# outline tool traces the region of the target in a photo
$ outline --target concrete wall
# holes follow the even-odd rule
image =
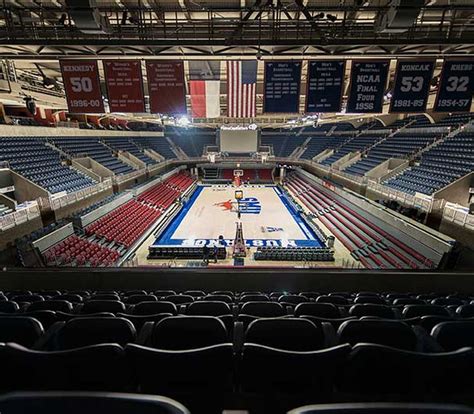
[[[118,151],[117,155],[119,160],[130,166],[135,169],[139,169],[147,167],[146,166],[146,164],[131,154],[125,151]]]
[[[0,193],[0,204],[2,204],[8,207],[13,210],[17,209],[16,208],[16,202],[9,197],[5,195]]]
[[[406,163],[406,160],[394,158],[390,158],[375,167],[367,172],[366,176],[370,178],[376,179],[377,182],[380,178],[385,176],[393,170]]]
[[[112,186],[101,192],[94,194],[89,197],[83,199],[54,211],[55,216],[56,220],[67,217],[71,216],[75,212],[87,207],[113,194]]]
[[[335,162],[330,166],[336,170],[343,170],[361,159],[361,153],[359,152],[350,152]]]
[[[68,237],[74,233],[74,231],[72,223],[68,223],[68,224],[52,232],[33,242],[33,246],[37,248],[42,252],[64,239]]]
[[[0,250],[4,249],[8,246],[14,244],[15,240],[43,227],[43,223],[41,217],[37,217],[33,219],[20,224],[0,233]]]
[[[94,180],[98,182],[102,182],[102,178],[99,174],[94,173],[90,167],[90,159],[86,157],[84,158],[76,159],[72,159],[71,163],[72,167],[76,169],[86,175],[90,177]],[[89,167],[85,166],[89,164]]]
[[[18,203],[21,203],[25,201],[30,201],[42,197],[48,198],[49,196],[48,192],[41,187],[24,177],[20,175],[13,171],[11,171],[11,175],[13,183],[15,187],[15,198]]]
[[[438,192],[434,193],[433,197],[436,199],[444,199],[450,202],[458,204],[468,208],[469,200],[469,191],[471,183],[474,179],[474,172],[462,177]]]

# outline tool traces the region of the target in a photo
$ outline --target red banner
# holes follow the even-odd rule
[[[186,114],[186,99],[184,77],[183,62],[177,61],[147,61],[146,65],[148,88],[150,99],[150,107],[152,113],[158,113],[175,115],[180,114]]]
[[[72,113],[104,113],[104,108],[100,85],[97,61],[91,60],[61,60],[60,64],[67,100],[68,110]]]
[[[145,107],[141,68],[141,61],[137,60],[116,60],[112,61],[103,61],[110,112],[121,112],[138,113],[145,112]]]

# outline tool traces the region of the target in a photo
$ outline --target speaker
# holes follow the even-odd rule
[[[109,22],[107,17],[102,15],[97,7],[96,0],[66,0],[65,2],[70,16],[74,22],[77,29],[84,33],[91,34],[106,34],[111,32]]]
[[[26,108],[33,116],[36,114],[36,110],[37,110],[35,101],[34,100],[32,97],[25,97],[24,99]]]
[[[417,18],[426,0],[392,0],[389,4],[389,10],[384,14],[379,14],[376,19],[375,26],[376,31],[383,33],[402,33],[407,31],[413,24]]]

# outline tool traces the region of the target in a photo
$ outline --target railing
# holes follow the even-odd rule
[[[6,215],[0,217],[0,231],[4,231],[26,222],[34,219],[40,217],[40,211],[38,203],[36,201],[28,202],[28,205],[21,207],[14,211]]]
[[[378,193],[386,198],[395,200],[408,207],[415,207],[425,212],[429,213],[433,211],[433,210],[441,210],[445,202],[445,199],[435,199],[432,197],[418,193],[414,196],[401,191],[398,191],[377,183],[373,180],[369,180],[367,187],[371,190]]]
[[[469,213],[469,209],[454,203],[447,202],[444,207],[443,212],[443,219],[447,221],[452,222],[471,231],[474,231],[474,215]]]
[[[62,208],[94,195],[98,193],[108,189],[112,187],[112,182],[109,177],[102,182],[97,184],[75,192],[74,193],[64,194],[58,197],[50,196],[50,199],[40,198],[40,204],[44,207],[48,206],[53,210],[58,210]]]

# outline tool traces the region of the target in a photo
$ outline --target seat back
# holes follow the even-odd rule
[[[140,294],[129,295],[125,300],[127,304],[137,304],[141,302],[149,302],[158,301],[158,297],[154,295]]]
[[[253,343],[267,346],[279,349],[295,351],[310,351],[323,348],[325,344],[325,339],[323,331],[310,321],[306,319],[292,318],[267,318],[263,319],[258,319],[250,323],[246,330],[244,339],[245,343]]]
[[[125,312],[125,306],[123,302],[115,300],[87,300],[81,309],[81,314],[89,314],[101,312],[112,312],[110,313]]]
[[[218,316],[227,315],[232,313],[230,306],[226,302],[212,301],[201,301],[199,302],[194,302],[189,305],[186,310],[186,314],[191,315],[214,316]]]
[[[98,393],[53,391],[45,393],[37,392],[17,392],[0,396],[0,412],[11,414],[20,414],[37,412],[39,406],[43,412],[50,414],[82,414],[86,413],[91,414],[107,413],[122,414],[189,414],[189,411],[181,404],[169,398],[158,396],[132,394],[110,393]]]
[[[151,337],[151,346],[161,349],[170,350],[179,350],[200,348],[213,345],[225,343],[229,341],[227,329],[224,324],[220,319],[210,316],[177,316],[165,318],[155,325]]]
[[[354,304],[349,310],[349,315],[359,317],[368,316],[372,316],[384,318],[389,319],[394,319],[396,316],[394,311],[389,307],[384,305],[372,304]]]
[[[464,347],[474,347],[474,321],[452,321],[450,322],[443,322],[438,324],[432,329],[431,334],[440,345],[446,350],[455,350]]]
[[[447,316],[451,316],[447,309],[441,306],[433,305],[406,305],[403,310],[402,313],[405,318],[410,318],[430,315]]]
[[[287,314],[286,310],[280,303],[272,302],[245,302],[242,306],[239,313],[250,315],[262,317],[274,317],[283,316]]]
[[[23,316],[17,316],[13,317],[9,316],[4,317],[0,316],[0,342],[13,342],[28,347],[32,347],[44,333],[43,327],[39,321],[31,317]]]
[[[299,316],[306,315],[319,317],[324,318],[340,318],[341,316],[340,312],[336,305],[329,303],[320,303],[311,302],[305,303],[298,304],[295,308],[294,312],[295,316]]]
[[[43,301],[35,302],[30,304],[27,309],[29,312],[34,311],[43,310],[60,311],[68,313],[68,312],[72,312],[73,308],[72,303],[64,300],[47,300]]]
[[[105,343],[115,343],[122,345],[135,341],[136,337],[136,330],[132,323],[127,319],[116,317],[112,318],[106,317],[80,317],[70,320],[58,331],[54,339],[54,348],[58,350],[76,348],[91,345]]]
[[[14,313],[18,311],[19,311],[19,306],[16,302],[12,301],[2,301],[4,302],[0,302],[0,313]]]
[[[415,350],[417,347],[417,338],[414,332],[409,325],[399,321],[379,320],[350,320],[342,323],[337,331],[340,343],[349,343],[352,345],[359,343],[369,343],[380,344],[406,350]]]
[[[146,300],[145,302],[141,302],[135,305],[132,312],[136,315],[151,315],[161,313],[170,313],[174,315],[177,313],[177,308],[175,304],[171,302],[161,301],[156,302],[154,301],[150,302]]]

